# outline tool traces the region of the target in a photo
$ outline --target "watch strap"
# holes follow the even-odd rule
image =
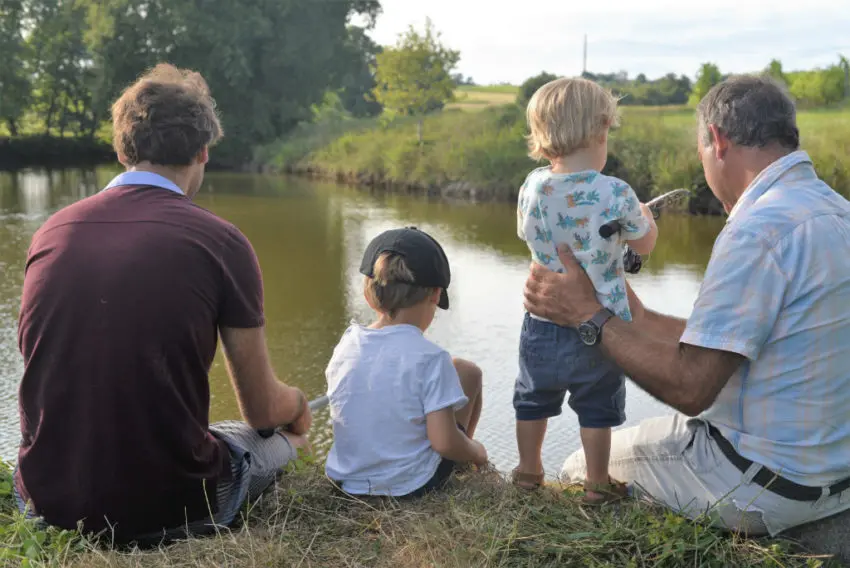
[[[608,308],[602,308],[591,318],[590,322],[596,326],[600,333],[603,326],[609,320],[614,317],[615,314]]]

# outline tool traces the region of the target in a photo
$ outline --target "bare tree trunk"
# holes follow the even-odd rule
[[[840,56],[840,65],[843,69],[844,73],[844,99],[850,99],[850,60],[843,56]]]
[[[7,118],[6,121],[8,129],[10,133],[11,137],[18,137],[18,132],[17,123],[15,119],[11,118]]]
[[[55,92],[51,98],[51,101],[47,112],[45,126],[45,135],[50,136],[52,127],[53,120],[53,116],[55,112],[56,96]]]
[[[98,120],[96,112],[92,112],[92,115],[90,125],[88,129],[87,136],[90,140],[94,139],[98,126]]]
[[[845,75],[844,98],[846,99],[850,98],[850,66],[845,61],[844,70]]]
[[[59,137],[63,139],[67,123],[67,108],[63,107],[60,115],[59,124]]]

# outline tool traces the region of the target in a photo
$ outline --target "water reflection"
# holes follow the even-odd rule
[[[452,264],[452,311],[439,314],[428,335],[456,355],[477,361],[485,372],[485,403],[480,432],[498,467],[510,468],[515,460],[514,424],[511,401],[522,307],[521,293],[529,262],[526,246],[516,237],[514,207],[510,204],[465,204],[436,202],[401,196],[371,195],[348,188],[282,177],[210,173],[196,202],[238,226],[250,239],[260,259],[264,278],[269,349],[275,369],[282,379],[303,387],[311,397],[324,392],[324,368],[342,331],[352,319],[367,323],[372,316],[362,297],[362,277],[358,271],[362,251],[373,235],[389,227],[413,224],[433,233],[443,244]],[[32,172],[14,175],[0,174],[0,266],[3,276],[0,286],[0,456],[13,457],[18,440],[17,387],[22,368],[17,346],[16,321],[26,251],[32,234],[51,212],[97,191],[117,172],[116,167],[89,171]],[[649,306],[684,317],[689,314],[721,220],[666,216],[659,220],[660,238],[655,252],[632,282]],[[544,448],[547,470],[555,472],[568,452],[578,447],[577,422],[568,407],[562,416],[552,421]],[[219,352],[211,369],[212,419],[238,418],[238,410]],[[630,384],[627,412],[630,424],[642,418],[669,411]],[[317,441],[320,446],[329,442],[325,414],[317,417]]]

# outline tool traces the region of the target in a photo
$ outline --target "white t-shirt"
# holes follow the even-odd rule
[[[459,377],[448,352],[425,338],[420,329],[410,325],[395,325],[375,330],[353,323],[342,336],[326,369],[329,402],[333,431],[333,443],[326,462],[326,475],[341,484],[343,491],[354,494],[403,496],[420,488],[435,474],[442,457],[431,447],[427,434],[425,415],[449,407],[462,408],[469,402],[462,390]]]

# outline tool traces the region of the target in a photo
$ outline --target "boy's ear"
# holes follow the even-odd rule
[[[432,294],[429,299],[429,301],[435,305],[439,303],[442,292],[442,288],[434,288],[432,292]]]

